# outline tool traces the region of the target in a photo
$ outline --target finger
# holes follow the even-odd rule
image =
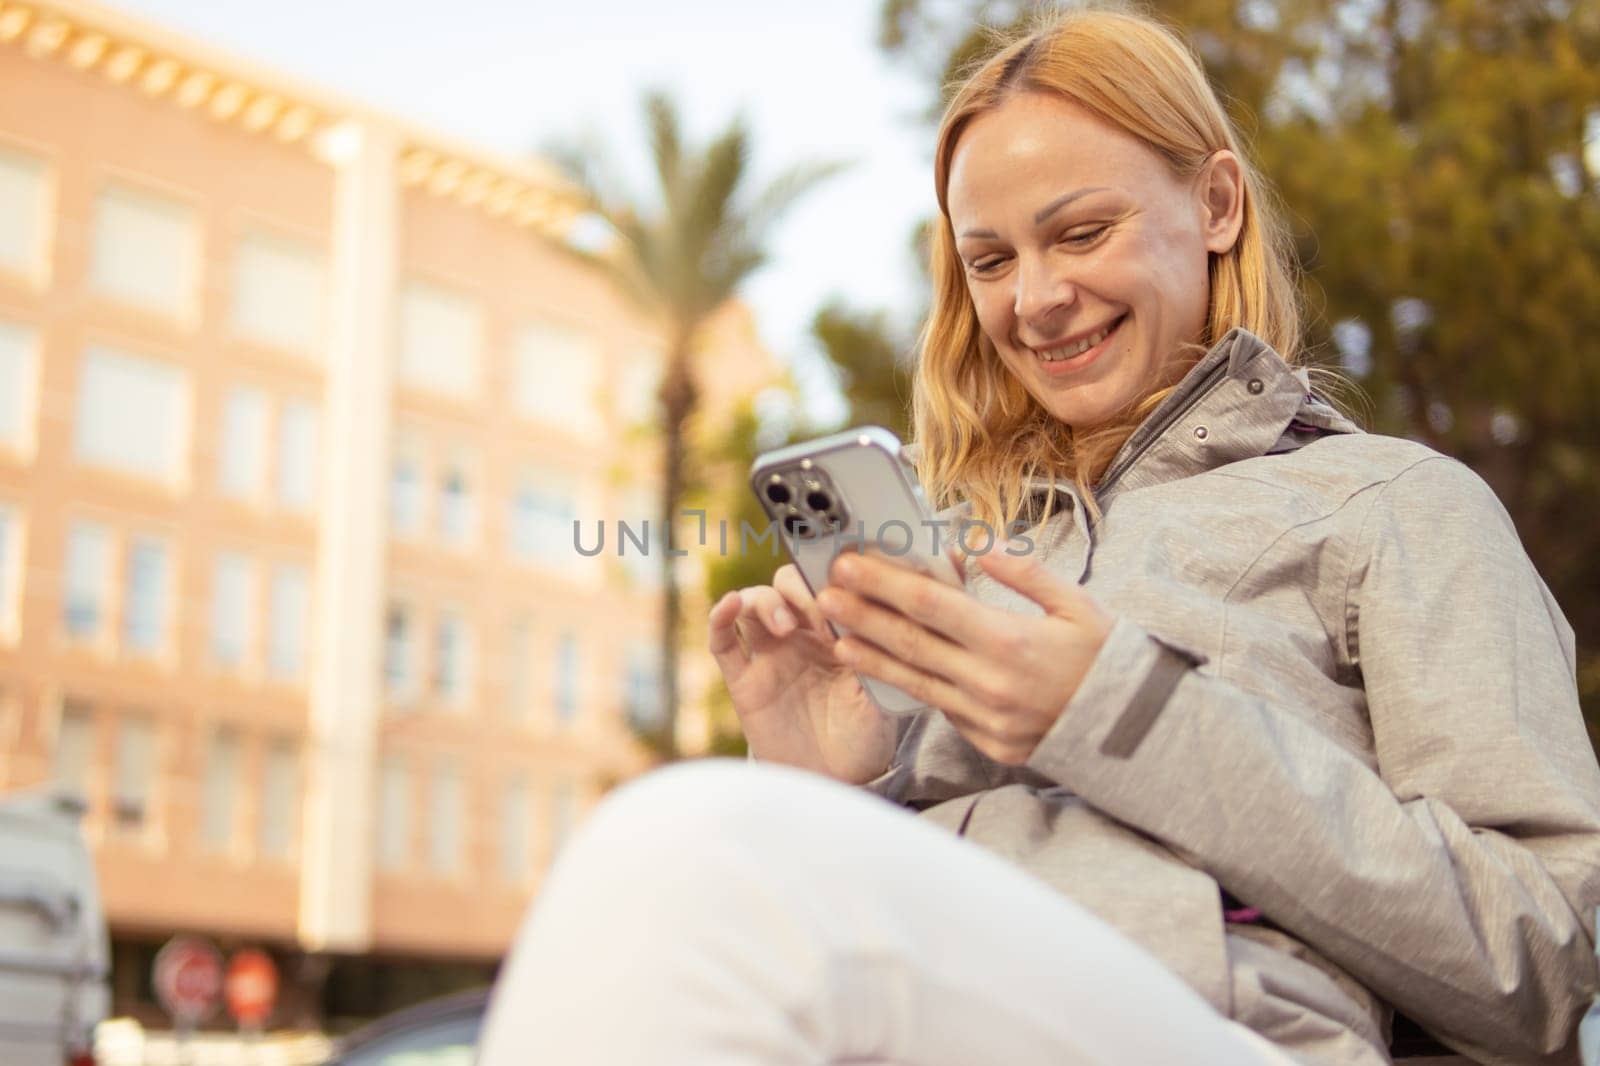
[[[793,612],[787,607],[783,596],[771,586],[754,586],[739,591],[744,604],[744,614],[752,615],[771,636],[782,637],[793,631],[797,624]]]
[[[955,721],[975,722],[985,717],[985,709],[967,693],[938,674],[914,667],[856,634],[839,639],[834,648],[837,657],[854,671],[895,686],[925,704],[943,711]]]
[[[870,554],[836,558],[830,573],[830,581],[837,587],[881,603],[935,631],[954,644],[975,651],[993,652],[993,633],[1010,616],[1005,612],[979,602],[962,589]]]
[[[830,587],[822,591],[820,598],[827,616],[855,634],[888,652],[906,664],[953,681],[980,673],[985,667],[972,653],[896,610],[840,588]]]
[[[742,674],[749,661],[749,655],[740,637],[738,625],[742,601],[738,591],[728,593],[712,607],[709,618],[709,648],[719,668],[727,680],[732,681]]]
[[[809,627],[821,633],[832,635],[811,591],[797,567],[791,563],[780,567],[774,575],[772,584],[790,606],[802,616]]]
[[[1039,604],[1050,614],[1071,618],[1093,608],[1093,600],[1077,583],[1049,569],[1037,553],[1013,554],[1004,546],[981,557],[980,564],[987,573],[1001,583]]]
[[[946,554],[950,561],[960,584],[964,587],[966,583],[966,557],[960,547],[954,540],[946,544]]]
[[[1039,741],[1026,727],[1024,719],[1017,715],[996,710],[964,689],[935,674],[913,668],[852,635],[840,640],[835,654],[854,671],[895,686],[920,701],[941,711],[951,723],[975,748],[994,761],[1006,765],[1024,765]]]

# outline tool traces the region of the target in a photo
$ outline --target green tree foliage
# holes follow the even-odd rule
[[[837,163],[810,163],[793,167],[759,190],[753,190],[749,164],[750,138],[745,122],[736,118],[702,148],[686,144],[677,106],[663,93],[650,93],[644,102],[656,188],[650,196],[636,197],[624,190],[602,151],[565,149],[554,152],[625,240],[629,253],[614,265],[623,287],[661,317],[667,337],[667,352],[658,398],[664,465],[657,531],[671,528],[690,486],[694,463],[686,429],[700,402],[696,368],[702,327],[764,262],[773,226],[803,194],[840,168]],[[679,707],[678,656],[682,624],[681,595],[672,556],[660,550],[663,594],[661,637],[663,708],[655,744],[668,758],[676,754],[676,725]],[[691,539],[680,535],[673,542],[684,545]]]
[[[839,429],[862,424],[879,424],[892,430],[904,441],[910,434],[910,368],[906,358],[911,346],[893,328],[886,313],[863,311],[836,301],[826,304],[813,318],[812,331],[836,376],[849,411]]]
[[[1472,465],[1504,500],[1531,555],[1578,633],[1579,685],[1593,736],[1600,736],[1600,525],[1593,516],[1600,487],[1600,0],[1169,0],[1149,7],[1184,31],[1203,59],[1257,158],[1290,210],[1302,262],[1315,351],[1357,380],[1368,397],[1371,429],[1419,439]],[[956,72],[994,46],[990,27],[1018,27],[1049,11],[1030,4],[992,0],[885,0],[880,39],[885,50],[928,75],[942,104]]]

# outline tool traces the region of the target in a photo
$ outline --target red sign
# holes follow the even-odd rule
[[[168,940],[155,957],[153,975],[155,991],[162,1005],[180,1027],[191,1027],[207,1019],[216,1010],[222,988],[223,973],[221,956],[211,942],[199,937],[180,935]]]
[[[243,1026],[261,1026],[270,1016],[276,1003],[278,981],[276,969],[269,955],[257,949],[244,949],[234,954],[229,961],[224,982],[224,996],[229,1013]]]

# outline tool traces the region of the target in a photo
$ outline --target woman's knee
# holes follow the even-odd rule
[[[793,837],[801,827],[814,824],[820,806],[851,798],[849,788],[814,774],[784,766],[727,759],[709,759],[680,763],[645,774],[613,791],[597,806],[570,846],[608,851],[624,849],[647,862],[666,853],[680,858],[701,848],[733,846],[739,850]]]

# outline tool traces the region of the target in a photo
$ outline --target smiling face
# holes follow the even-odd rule
[[[1027,91],[976,117],[959,136],[951,160],[946,200],[957,247],[980,325],[1005,365],[1039,403],[1055,417],[1079,430],[1102,425],[1156,388],[1172,383],[1191,359],[1182,346],[1204,338],[1209,306],[1208,256],[1229,250],[1238,237],[1243,189],[1237,159],[1226,150],[1213,153],[1195,177],[1180,177],[1147,145],[1061,97]]]

